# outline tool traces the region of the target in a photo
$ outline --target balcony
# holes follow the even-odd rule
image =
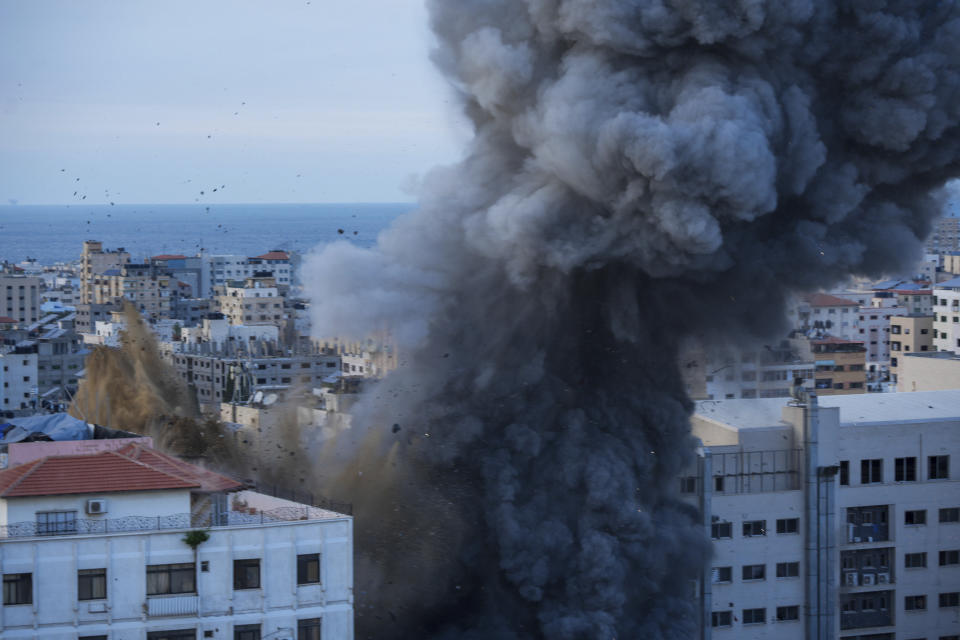
[[[198,596],[194,595],[179,595],[175,596],[152,597],[147,599],[147,614],[150,616],[163,617],[186,616],[196,615],[198,612]]]

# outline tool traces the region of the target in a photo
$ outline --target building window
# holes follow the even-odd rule
[[[715,484],[714,488],[715,492],[724,492],[724,476],[715,476],[714,479],[714,484]]]
[[[106,599],[106,568],[92,569],[78,570],[78,600],[91,600]]]
[[[743,537],[749,537],[764,536],[766,535],[765,520],[756,520],[754,521],[744,521],[742,527],[742,533]]]
[[[48,512],[36,512],[36,526],[38,535],[54,535],[76,533],[77,529],[77,511],[48,511]]]
[[[840,485],[849,486],[849,461],[843,459],[839,465]]]
[[[909,511],[905,511],[904,525],[926,525],[926,510],[911,510]]]
[[[309,619],[303,619],[298,621],[297,636],[297,640],[321,640],[321,618],[311,618]]]
[[[939,456],[929,456],[928,461],[928,479],[949,479],[949,455],[941,455]]]
[[[776,564],[776,578],[793,578],[799,576],[799,562],[784,562]]]
[[[925,568],[927,565],[927,561],[926,552],[921,552],[919,553],[908,553],[904,555],[904,564],[905,568]]]
[[[711,534],[713,539],[728,539],[732,538],[732,523],[728,522],[714,522],[711,527]]]
[[[903,458],[895,458],[895,481],[900,482],[916,481],[916,457],[907,457]]]
[[[798,528],[799,518],[790,518],[788,519],[777,519],[776,524],[777,530],[777,534],[794,534],[798,533]]]
[[[960,606],[960,592],[939,593],[939,608],[957,607]]]
[[[882,482],[882,459],[869,459],[861,461],[861,484],[880,483]]]
[[[321,582],[320,573],[320,553],[300,555],[297,556],[297,584],[317,584]]]
[[[3,577],[3,605],[9,605],[32,604],[32,573],[19,573],[17,574],[5,574]]]
[[[765,622],[765,608],[758,608],[754,609],[743,609],[742,614],[743,620],[743,624],[761,624]]]
[[[261,636],[261,626],[258,624],[250,624],[246,625],[234,625],[234,640],[260,640]]]
[[[680,478],[680,492],[687,494],[696,493],[696,477],[692,476],[687,477]]]
[[[732,582],[732,567],[714,567],[712,570],[712,583],[728,583]]]
[[[939,523],[955,523],[960,522],[960,508],[941,508],[939,511]]]
[[[926,610],[926,596],[924,595],[905,596],[905,610],[911,611]]]
[[[185,593],[195,593],[195,563],[180,563],[179,564],[149,565],[146,570],[147,584],[147,595],[161,595]]]
[[[730,627],[732,624],[732,611],[717,611],[711,613],[711,627]]]
[[[256,589],[260,587],[260,559],[241,559],[234,561],[234,589]]]
[[[787,606],[777,607],[776,612],[776,617],[777,621],[793,621],[799,619],[799,605],[793,605],[791,606]]]
[[[742,568],[742,580],[746,581],[757,580],[765,580],[765,564],[759,564],[757,565],[744,565]]]
[[[187,628],[189,629],[184,629],[160,631],[147,632],[147,640],[196,640],[196,628]]]
[[[941,550],[939,553],[939,565],[942,566],[960,565],[960,550]]]

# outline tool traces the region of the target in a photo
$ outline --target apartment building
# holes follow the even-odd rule
[[[960,219],[955,212],[951,212],[951,214],[935,220],[933,230],[926,242],[926,251],[930,253],[946,254],[945,253],[960,251]]]
[[[0,316],[12,318],[16,322],[20,324],[28,324],[38,321],[40,314],[41,294],[43,290],[43,282],[42,278],[35,276],[0,274]]]
[[[900,376],[902,357],[909,354],[933,351],[933,315],[917,315],[912,314],[903,316],[892,316],[890,320],[890,378],[892,383],[897,384]]]
[[[153,321],[170,317],[172,298],[177,292],[176,280],[165,271],[155,265],[127,263],[118,269],[110,269],[91,278],[92,304],[115,304],[125,299],[132,303],[144,318]]]
[[[805,332],[813,331],[818,333],[831,335],[848,340],[860,339],[859,326],[858,322],[861,303],[856,300],[823,293],[815,293],[802,298],[795,303],[792,311],[794,327],[798,330]]]
[[[843,395],[821,398],[801,390],[798,400],[766,399],[699,402],[692,420],[693,432],[704,443],[696,469],[680,481],[680,488],[699,506],[714,543],[714,559],[701,584],[702,638],[745,640],[831,638],[842,640],[951,640],[960,634],[960,485],[956,459],[960,446],[960,390],[879,395]]]
[[[934,347],[939,351],[960,350],[960,278],[954,278],[934,285],[933,292],[935,302],[933,313]]]
[[[38,356],[34,345],[0,347],[0,413],[31,411],[37,401],[38,387]]]
[[[237,255],[212,255],[202,256],[199,297],[208,297],[214,295],[215,288],[224,287],[231,281],[241,281],[260,273],[274,278],[278,286],[285,289],[292,283],[292,269],[289,253],[277,250],[273,250],[265,254],[253,257]]]
[[[236,481],[165,455],[139,443],[113,446],[116,441],[83,444],[92,453],[40,457],[0,471],[0,568],[4,584],[0,623],[3,639],[43,639],[109,638],[113,640],[267,640],[349,640],[353,638],[352,517],[246,490]]]
[[[789,397],[791,388],[796,379],[801,379],[807,387],[812,388],[814,381],[814,362],[811,356],[806,360],[788,343],[773,347],[769,346],[755,350],[737,349],[702,354],[704,367],[701,374],[705,383],[702,397],[706,399],[755,398]]]
[[[267,277],[251,277],[242,282],[230,282],[224,289],[224,294],[217,297],[220,312],[234,325],[272,325],[279,328],[284,321],[283,300],[276,286],[275,279]]]
[[[819,395],[851,394],[866,393],[866,351],[863,341],[855,340],[846,340],[831,336],[818,338],[795,338],[790,341],[797,349],[802,358],[812,360],[814,365],[814,387]]]
[[[866,350],[865,354],[867,370],[872,373],[882,373],[889,367],[890,351],[890,328],[891,318],[907,314],[907,310],[899,305],[896,297],[873,298],[871,306],[863,307],[859,310],[858,323],[858,335],[857,340],[862,340]]]
[[[84,241],[81,256],[80,283],[80,304],[91,304],[96,302],[94,292],[94,277],[101,275],[110,270],[118,270],[124,265],[130,262],[130,254],[121,247],[114,251],[105,251],[101,241]]]

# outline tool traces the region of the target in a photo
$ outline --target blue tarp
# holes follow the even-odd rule
[[[91,439],[91,433],[87,423],[66,413],[58,413],[20,418],[8,419],[15,426],[4,433],[1,442],[5,443],[18,442],[35,433],[43,433],[55,441],[70,441]]]

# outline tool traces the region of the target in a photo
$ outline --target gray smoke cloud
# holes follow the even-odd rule
[[[390,499],[365,515],[362,497],[357,506],[358,552],[383,572],[358,598],[359,637],[594,638],[690,638],[696,617],[689,584],[707,559],[709,545],[676,495],[676,477],[691,459],[688,400],[678,371],[677,344],[688,336],[766,334],[777,329],[788,293],[832,284],[852,273],[878,275],[912,262],[937,210],[931,193],[958,172],[960,24],[956,4],[944,1],[680,0],[430,0],[429,7],[438,45],[433,58],[459,96],[476,133],[461,163],[435,170],[425,179],[419,209],[382,234],[372,251],[334,244],[307,261],[304,277],[312,289],[315,331],[326,336],[390,328],[401,347],[401,368],[369,394],[354,420],[356,446],[331,457],[328,478],[349,458],[352,483],[390,460],[390,486],[365,490]],[[412,555],[408,566],[396,558],[400,537],[422,535],[443,538],[442,553]],[[401,584],[417,597],[402,598],[389,584]],[[371,548],[361,539],[365,530],[378,532]]]

